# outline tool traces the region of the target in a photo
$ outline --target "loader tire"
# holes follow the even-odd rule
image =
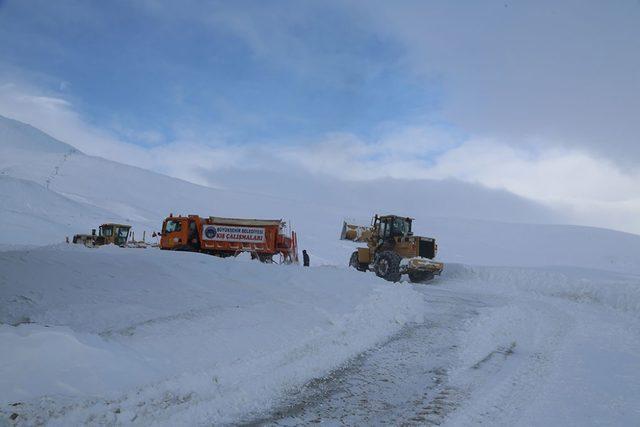
[[[416,283],[425,282],[433,279],[434,278],[434,274],[430,272],[426,271],[410,271],[408,274],[409,278],[412,283]]]
[[[390,251],[384,251],[379,254],[376,260],[374,269],[377,276],[389,281],[394,282],[399,282],[401,277],[400,268],[401,256],[394,252]]]
[[[360,263],[358,260],[358,252],[356,251],[354,252],[353,252],[350,258],[349,265],[349,266],[354,268],[358,270],[359,271],[363,272],[367,271],[368,265],[365,263]]]

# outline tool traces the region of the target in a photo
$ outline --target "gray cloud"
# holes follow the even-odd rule
[[[440,117],[432,117],[433,112],[417,111],[413,117],[398,117],[394,123],[372,123],[370,136],[356,132],[322,133],[306,139],[264,140],[232,144],[224,132],[183,123],[172,138],[161,139],[152,130],[140,132],[88,124],[70,96],[7,84],[0,85],[0,113],[31,123],[90,153],[141,166],[199,183],[222,186],[230,175],[273,173],[274,163],[293,173],[286,180],[322,191],[312,180],[323,178],[333,189],[353,185],[348,194],[369,191],[375,195],[376,180],[392,180],[399,193],[410,180],[417,189],[445,181],[437,198],[448,202],[447,193],[457,194],[454,200],[464,200],[479,185],[477,206],[488,210],[480,216],[493,218],[490,209],[504,204],[481,203],[490,187],[498,196],[504,190],[564,212],[569,221],[640,232],[640,202],[640,121],[636,118],[640,109],[640,3],[625,0],[618,2],[413,2],[319,2],[312,5],[282,2],[276,8],[258,3],[213,4],[196,13],[200,5],[166,7],[173,3],[151,2],[137,4],[156,18],[221,27],[245,41],[254,55],[292,73],[342,76],[344,71],[371,70],[369,62],[358,51],[322,45],[323,31],[334,31],[330,24],[314,37],[303,37],[319,8],[340,15],[338,23],[353,21],[359,38],[379,38],[400,47],[401,55],[393,58],[394,69],[410,70],[425,85],[443,85]],[[524,212],[537,210],[524,203],[520,212],[503,208],[505,216],[530,221]],[[243,121],[266,120],[235,109],[228,116],[243,116]],[[146,142],[142,147],[120,139],[124,137]],[[326,72],[334,62],[338,70],[334,74]],[[326,76],[323,84],[336,83]]]
[[[544,1],[528,2],[503,0],[484,2],[415,1],[399,2],[380,2],[376,5],[355,3],[354,7],[369,18],[380,32],[401,42],[406,51],[406,60],[416,73],[441,80],[445,89],[443,116],[449,121],[476,135],[502,138],[512,144],[521,143],[543,146],[562,145],[587,149],[613,159],[626,166],[634,166],[640,158],[640,5],[636,0],[606,1]]]
[[[208,171],[209,181],[225,187],[224,183],[233,183],[229,187],[235,191],[241,191],[267,194],[311,206],[317,205],[338,212],[362,212],[362,220],[370,214],[373,207],[378,213],[389,212],[408,215],[469,218],[509,222],[543,223],[566,222],[568,218],[556,210],[504,190],[491,189],[484,186],[452,179],[404,179],[382,178],[364,181],[343,180],[330,174],[312,173],[305,169],[275,159],[270,162],[271,167],[244,169],[235,168],[222,171]]]

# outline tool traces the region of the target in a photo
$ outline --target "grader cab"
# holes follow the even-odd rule
[[[420,282],[432,279],[441,273],[444,267],[442,263],[433,260],[437,253],[437,245],[434,238],[414,236],[412,229],[412,218],[389,215],[380,216],[376,215],[372,221],[371,234],[367,240],[367,247],[357,249],[351,256],[349,265],[360,271],[372,270],[380,277],[390,281],[396,282],[400,280],[403,274],[407,274],[412,282]]]
[[[84,244],[85,246],[94,247],[110,244],[114,244],[122,247],[126,246],[131,227],[130,225],[110,223],[100,225],[97,235],[95,229],[93,229],[91,234],[76,234],[73,238],[73,243],[80,244]]]

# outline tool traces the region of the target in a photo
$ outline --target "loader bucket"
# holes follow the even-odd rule
[[[340,238],[342,240],[347,240],[359,242],[364,242],[370,237],[372,232],[370,228],[365,226],[348,223],[348,222],[344,220]]]

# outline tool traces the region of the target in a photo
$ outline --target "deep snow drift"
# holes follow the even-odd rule
[[[471,295],[479,293],[488,306],[478,309],[477,316],[466,321],[457,338],[460,348],[456,355],[456,363],[449,372],[449,385],[466,393],[457,409],[446,417],[446,425],[573,425],[635,425],[640,416],[640,377],[637,370],[640,365],[640,276],[576,268],[535,269],[450,266],[446,289]]]
[[[473,267],[449,263],[444,275],[430,285],[393,284],[341,267],[311,267],[265,265],[245,259],[222,259],[198,254],[165,252],[153,249],[87,248],[65,244],[43,248],[0,252],[0,343],[4,356],[0,365],[0,417],[15,414],[25,424],[45,422],[54,425],[92,423],[158,425],[225,423],[258,420],[292,426],[314,422],[368,424],[381,420],[411,424],[570,425],[606,424],[627,425],[637,419],[640,397],[637,368],[640,364],[640,276],[579,268]],[[320,387],[301,403],[289,397]],[[367,350],[364,362],[354,362],[352,357]],[[321,377],[329,380],[304,385],[308,380]],[[304,412],[287,412],[289,408],[304,408]]]
[[[0,365],[0,409],[9,410],[7,403],[24,402],[20,410],[34,410],[22,416],[24,423],[45,419],[66,425],[87,422],[160,422],[169,424],[220,423],[251,410],[263,408],[289,387],[321,375],[401,328],[407,322],[421,321],[421,295],[404,286],[390,286],[374,277],[327,266],[307,269],[296,266],[267,265],[240,259],[221,259],[205,255],[109,247],[92,250],[73,244],[25,251],[0,252],[0,340],[3,356]],[[45,402],[36,400],[43,395],[51,396]]]

